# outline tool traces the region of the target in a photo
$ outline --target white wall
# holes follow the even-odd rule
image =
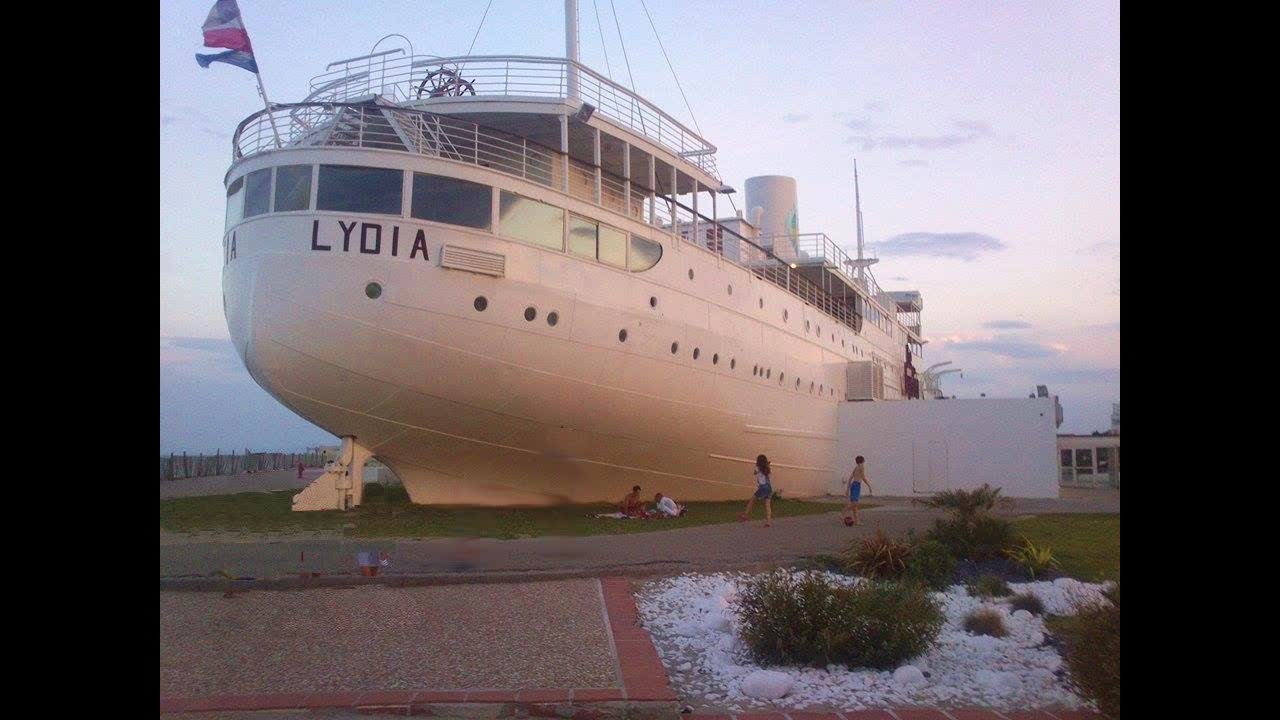
[[[889,496],[922,495],[944,489],[973,489],[985,483],[1001,488],[1003,497],[1059,497],[1054,398],[1047,398],[856,402],[840,403],[838,414],[837,443],[837,476],[832,479],[832,492],[839,493],[857,455],[863,455],[875,494]]]

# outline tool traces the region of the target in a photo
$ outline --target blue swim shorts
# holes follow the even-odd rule
[[[851,482],[849,490],[849,498],[851,502],[858,502],[860,497],[861,482]]]

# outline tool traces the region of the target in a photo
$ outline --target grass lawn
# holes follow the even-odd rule
[[[412,505],[403,487],[367,484],[363,504],[352,511],[293,512],[290,505],[294,490],[160,500],[160,529],[171,532],[234,532],[263,533],[324,532],[355,537],[477,537],[505,539],[542,536],[579,536],[648,532],[736,521],[746,501],[690,502],[688,512],[681,518],[647,521],[592,518],[595,513],[613,512],[614,507],[603,503],[530,508],[506,508]],[[839,508],[829,503],[787,500],[773,502],[774,517],[778,518],[831,512]],[[755,508],[752,519],[763,519],[763,507]]]
[[[1087,581],[1120,580],[1120,516],[1116,514],[1047,514],[1014,521],[1015,532],[1020,536],[1025,536],[1038,546],[1048,545],[1061,564],[1065,574]]]

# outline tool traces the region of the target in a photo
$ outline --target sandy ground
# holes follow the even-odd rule
[[[599,585],[594,579],[536,583],[398,588],[376,586],[284,592],[253,592],[226,599],[222,593],[160,592],[160,695],[172,697],[209,695],[389,689],[468,689],[620,687],[620,680],[605,624]]]

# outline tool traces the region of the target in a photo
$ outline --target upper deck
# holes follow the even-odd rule
[[[469,56],[445,57],[407,55],[397,49],[335,62],[310,82],[311,91],[303,102],[351,102],[378,96],[405,108],[426,109],[443,114],[500,114],[512,110],[522,113],[578,113],[584,102],[592,107],[592,114],[622,131],[619,135],[647,142],[705,174],[703,186],[719,183],[714,145],[641,96],[577,62],[564,58],[529,56]],[[480,123],[494,128],[493,119]]]

